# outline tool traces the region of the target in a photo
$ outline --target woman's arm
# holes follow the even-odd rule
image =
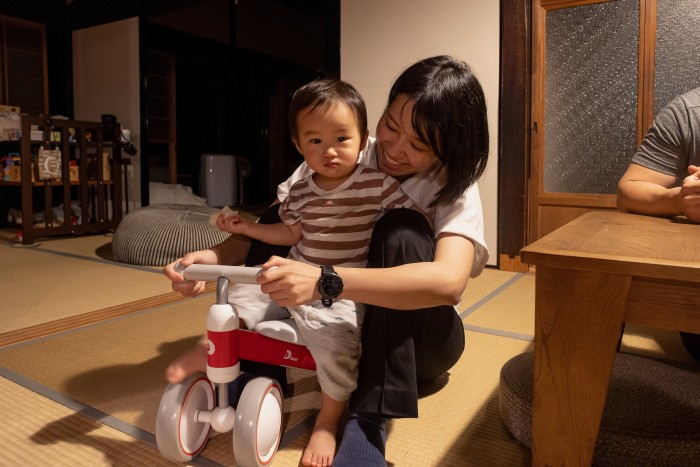
[[[407,264],[390,268],[350,268],[340,267],[334,268],[344,281],[344,289],[340,297],[360,302],[389,308],[409,310],[458,303],[467,283],[472,266],[474,254],[474,247],[471,241],[461,236],[448,234],[438,236],[434,261]],[[267,271],[260,276],[258,282],[262,284],[262,291],[268,294],[279,306],[295,306],[321,298],[316,286],[320,275],[320,268],[312,265],[273,256],[262,268],[279,267]]]

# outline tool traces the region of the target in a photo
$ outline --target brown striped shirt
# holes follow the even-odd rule
[[[374,225],[387,209],[410,207],[414,204],[402,190],[398,181],[382,172],[364,165],[358,165],[351,177],[333,190],[327,191],[318,187],[310,176],[295,183],[291,188],[288,196],[280,206],[280,217],[285,224],[291,225],[302,221],[302,240],[290,249],[289,258],[320,265],[341,265],[351,267],[362,267],[366,266],[369,243]]]

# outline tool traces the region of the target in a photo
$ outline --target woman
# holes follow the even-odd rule
[[[388,212],[378,223],[373,232],[368,268],[335,268],[343,283],[339,297],[367,304],[362,331],[362,353],[359,366],[358,386],[350,401],[350,416],[333,466],[384,465],[385,423],[387,418],[417,417],[418,384],[441,375],[457,362],[464,349],[463,325],[455,309],[469,278],[478,275],[484,267],[488,254],[483,237],[482,209],[476,182],[486,168],[489,144],[485,99],[479,82],[467,64],[448,56],[438,56],[419,61],[404,71],[391,88],[387,106],[377,125],[376,138],[369,141],[359,162],[379,169],[400,180],[402,189],[434,220],[434,230],[422,215],[410,210],[399,209]],[[259,276],[261,287],[279,306],[294,306],[320,299],[318,267],[284,258],[286,251],[280,250],[271,258],[269,246],[256,244],[252,248],[241,238],[232,238],[210,249],[187,254],[180,260],[182,264],[261,264],[267,271]],[[185,280],[170,264],[163,271],[173,283],[173,289],[189,296],[202,292],[204,284]],[[195,370],[185,356],[171,365],[166,376],[173,383]],[[286,197],[290,185],[308,174],[308,168],[303,164],[292,176],[278,187],[278,201]],[[263,215],[262,222],[275,222],[276,208]]]

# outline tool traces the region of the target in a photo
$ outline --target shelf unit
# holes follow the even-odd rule
[[[4,147],[14,144],[19,146],[20,160],[20,181],[0,181],[0,185],[6,189],[17,187],[21,190],[22,244],[31,245],[38,238],[115,230],[121,220],[123,207],[122,166],[120,140],[121,131],[119,124],[106,132],[101,123],[27,116],[21,115],[21,141],[1,142]],[[58,148],[61,154],[60,169],[60,178],[40,180],[36,168],[36,156],[42,147],[46,149]],[[42,221],[34,223],[35,213],[41,213]],[[57,216],[53,209],[62,206],[62,216]],[[71,167],[75,167],[73,181],[71,181]],[[112,133],[106,135],[110,139],[104,140],[105,133]]]

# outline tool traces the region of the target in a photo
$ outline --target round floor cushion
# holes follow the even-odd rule
[[[192,251],[210,248],[226,239],[230,234],[221,231],[209,224],[209,217],[220,210],[205,206],[158,204],[137,209],[124,217],[119,224],[113,236],[112,248],[115,259],[124,263],[153,266],[164,266]]]
[[[681,466],[700,465],[700,373],[677,368],[645,358],[624,354],[617,354],[612,373],[603,416],[594,454],[593,465],[602,466]],[[527,447],[531,447],[532,392],[534,369],[534,352],[527,352],[511,359],[501,369],[499,389],[499,403],[502,419],[515,438]]]

